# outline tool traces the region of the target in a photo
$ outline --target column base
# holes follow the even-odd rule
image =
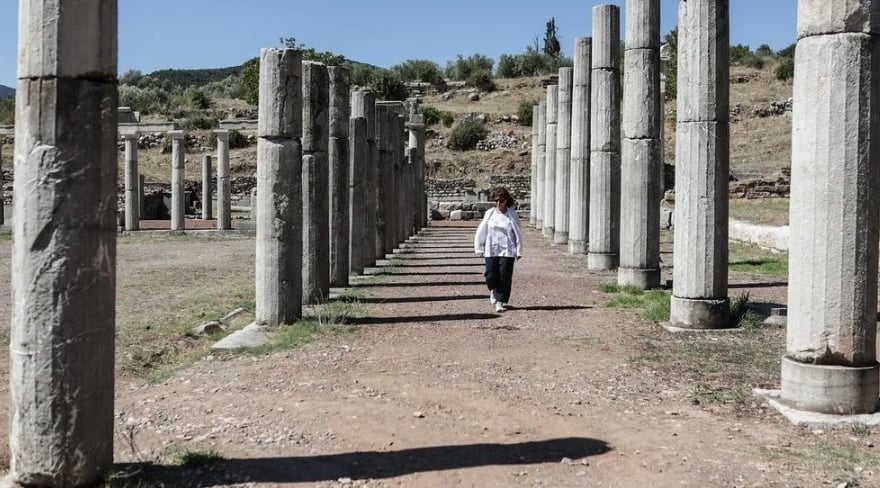
[[[553,237],[553,244],[560,245],[564,245],[568,243],[568,239],[569,233],[567,232],[554,232]]]
[[[670,314],[670,325],[675,328],[700,330],[729,328],[729,322],[730,308],[729,299],[718,300],[714,299],[699,299],[681,298],[673,295],[671,299]]]
[[[541,231],[543,228],[543,220],[540,219],[536,221],[534,227],[536,230]]]
[[[660,288],[660,268],[652,269],[626,268],[622,267],[618,269],[618,284],[621,286],[632,286],[644,290]]]
[[[581,240],[571,240],[571,238],[568,242],[569,253],[573,255],[580,255],[588,253],[588,242]]]
[[[614,253],[599,253],[589,252],[588,257],[588,269],[595,271],[604,271],[617,269],[618,264],[618,256]]]
[[[864,367],[854,367],[808,364],[795,361],[787,357],[783,357],[781,367],[781,393],[780,400],[787,405],[800,410],[819,413],[840,415],[869,414],[876,412],[880,393],[880,364]]]
[[[542,235],[545,237],[552,238],[554,234],[554,228],[552,227],[548,227],[544,226],[542,231]]]

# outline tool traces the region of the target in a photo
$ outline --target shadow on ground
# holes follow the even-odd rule
[[[346,319],[346,324],[351,325],[378,325],[431,322],[439,322],[462,321],[492,319],[500,318],[498,314],[490,313],[462,313],[460,314],[426,315],[410,316],[384,317],[368,317],[352,318]]]
[[[577,459],[607,453],[612,449],[606,442],[588,438],[562,438],[513,444],[477,444],[418,448],[387,452],[358,452],[311,456],[221,460],[199,468],[138,463],[117,465],[117,478],[125,479],[137,486],[183,486],[196,488],[239,483],[286,483],[335,481],[341,478],[364,479],[384,479],[410,474],[489,466],[497,466],[557,463],[564,458]]]

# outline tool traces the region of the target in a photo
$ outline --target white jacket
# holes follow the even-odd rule
[[[474,240],[474,247],[475,253],[480,254],[486,257],[521,257],[523,253],[523,238],[518,213],[513,208],[508,208],[504,215],[508,218],[510,222],[505,232],[502,234],[490,232],[488,222],[496,210],[494,207],[486,211],[486,212],[476,232]],[[497,239],[507,239],[506,246],[508,252],[499,254],[492,251]]]

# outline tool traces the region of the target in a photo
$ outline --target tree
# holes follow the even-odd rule
[[[302,43],[298,43],[294,37],[283,37],[278,40],[284,48],[297,49],[302,51],[303,60],[314,61],[322,63],[328,66],[342,66],[346,61],[345,56],[336,54],[330,51],[325,51],[321,52]]]
[[[669,59],[666,63],[664,72],[665,76],[665,94],[666,100],[671,100],[676,98],[677,90],[677,67],[678,31],[677,26],[664,37],[664,43],[668,45],[670,55]]]
[[[245,62],[242,66],[240,77],[241,91],[243,92],[245,101],[252,105],[257,105],[259,97],[259,73],[260,59],[256,57]]]
[[[558,36],[558,31],[555,22],[555,17],[551,17],[550,21],[546,22],[546,30],[544,38],[544,45],[543,52],[550,57],[555,58],[561,54],[561,45]]]

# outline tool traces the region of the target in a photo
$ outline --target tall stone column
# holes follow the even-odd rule
[[[618,271],[618,283],[623,286],[633,286],[644,290],[660,287],[659,245],[660,225],[660,189],[657,183],[660,179],[662,166],[660,67],[660,0],[627,0],[626,13],[626,49],[624,55],[624,88],[622,130],[623,134],[622,149],[621,200],[622,212],[620,238],[620,267]]]
[[[329,298],[330,286],[329,201],[329,167],[328,156],[329,134],[329,76],[327,67],[322,64],[308,61],[302,63],[303,127],[302,145],[304,154],[302,167],[303,203],[303,260],[302,271],[304,303],[313,304],[325,301]]]
[[[557,127],[558,109],[558,85],[549,85],[547,89],[546,107],[545,158],[545,167],[543,191],[543,225],[542,234],[552,240],[555,230],[555,199]]]
[[[202,220],[211,220],[213,217],[213,182],[212,159],[210,155],[204,155],[202,161]]]
[[[571,162],[572,94],[573,72],[572,68],[564,67],[559,69],[558,75],[559,81],[557,119],[556,179],[555,186],[554,227],[553,244],[567,245],[569,237],[570,211],[570,174]]]
[[[729,80],[729,0],[699,0],[679,3],[679,28],[676,157],[676,193],[674,241],[674,279],[670,316],[671,326],[687,329],[714,329],[727,327],[729,322],[728,274]]]
[[[302,314],[302,244],[303,240],[302,211],[302,147],[300,138],[302,133],[302,53],[293,49],[263,49],[260,53],[260,72],[256,202],[251,202],[256,211],[256,245],[255,264],[256,312],[255,322],[260,325],[275,326],[294,323]]]
[[[4,189],[3,191],[4,180],[2,170],[2,144],[0,144],[0,225],[5,225],[5,211],[3,203],[4,199]]]
[[[537,178],[536,192],[534,196],[532,204],[536,215],[536,229],[543,232],[544,216],[544,205],[546,178],[546,100],[541,100],[537,105],[537,166],[536,170]]]
[[[393,246],[389,249],[390,237],[393,231],[393,220],[389,223],[389,207],[393,206],[392,199],[394,194],[393,185],[393,148],[392,133],[396,124],[396,116],[387,105],[376,104],[376,128],[377,132],[376,141],[378,153],[377,176],[377,195],[376,250],[377,258],[383,258],[387,253],[391,253]]]
[[[407,238],[407,227],[406,223],[408,219],[410,193],[408,187],[408,164],[406,156],[406,144],[408,140],[405,136],[404,129],[405,121],[403,116],[398,115],[395,123],[393,140],[395,169],[395,185],[394,200],[395,204],[391,207],[394,211],[393,216],[395,224],[395,230],[390,252]]]
[[[572,114],[570,200],[569,250],[570,254],[587,254],[588,248],[590,181],[590,149],[591,61],[592,39],[587,37],[575,38],[572,104]]]
[[[877,19],[880,14],[880,5],[870,0],[834,2],[835,8],[820,2],[798,2],[798,41],[795,57],[791,205],[787,343],[786,354],[782,361],[782,401],[796,409],[829,414],[853,415],[875,412],[880,381],[876,352],[878,237],[880,210],[880,123],[878,105],[880,70],[880,50]]]
[[[530,154],[531,158],[530,165],[530,177],[529,196],[530,200],[529,219],[529,224],[534,228],[537,224],[537,209],[536,202],[538,178],[537,176],[538,158],[538,104],[532,106],[531,131],[531,136],[530,140],[531,148]]]
[[[215,130],[214,133],[217,138],[217,204],[218,208],[217,217],[217,230],[228,230],[232,228],[231,223],[231,189],[229,155],[229,130]]]
[[[373,266],[376,261],[376,251],[377,199],[378,193],[377,178],[376,117],[375,95],[372,91],[360,90],[353,93],[352,106],[352,118],[365,118],[366,128],[366,147],[354,153],[352,161],[352,188],[361,187],[360,192],[363,196],[363,205],[357,206],[352,205],[352,227],[355,227],[355,219],[361,220],[364,231],[363,238],[356,241],[352,240],[352,246],[357,245],[362,256],[362,260],[358,267],[363,273],[362,267]],[[356,174],[362,174],[361,179],[356,178]]]
[[[620,209],[620,84],[619,53],[620,47],[619,8],[614,5],[600,5],[593,8],[592,82],[591,109],[590,201],[588,268],[592,270],[612,270],[618,266]]]
[[[172,140],[172,146],[171,205],[171,231],[185,231],[185,135],[183,131],[169,131],[168,135]]]
[[[366,214],[373,209],[367,209],[366,189],[367,183],[366,179],[367,167],[369,160],[369,146],[367,140],[367,122],[365,117],[356,117],[350,119],[350,134],[351,146],[350,163],[349,222],[350,244],[350,272],[358,275],[362,275],[367,264],[366,251],[371,247],[364,244],[368,242],[372,244],[368,231]]]
[[[332,66],[328,68],[330,87],[329,127],[330,133],[329,150],[330,214],[330,286],[348,287],[350,262],[349,249],[349,163],[350,79],[349,68]]]
[[[113,0],[84,0],[76,2],[48,2],[40,0],[19,1],[19,40],[15,127],[15,177],[12,266],[12,320],[10,345],[9,470],[5,483],[20,486],[66,487],[96,485],[113,467],[114,395],[114,351],[116,280],[117,174],[117,2]]]
[[[416,213],[415,224],[415,229],[416,233],[426,226],[427,212],[427,201],[425,193],[425,154],[426,126],[424,122],[424,116],[421,114],[417,114],[412,117],[407,125],[410,137],[409,142],[411,150],[413,169],[413,185],[414,207]]]
[[[139,218],[143,219],[145,215],[145,177],[143,174],[139,174],[138,177],[137,198],[138,212]]]
[[[140,210],[138,195],[139,172],[138,165],[138,137],[137,133],[123,135],[124,141],[125,163],[124,177],[125,191],[125,230],[130,231],[139,230]]]

